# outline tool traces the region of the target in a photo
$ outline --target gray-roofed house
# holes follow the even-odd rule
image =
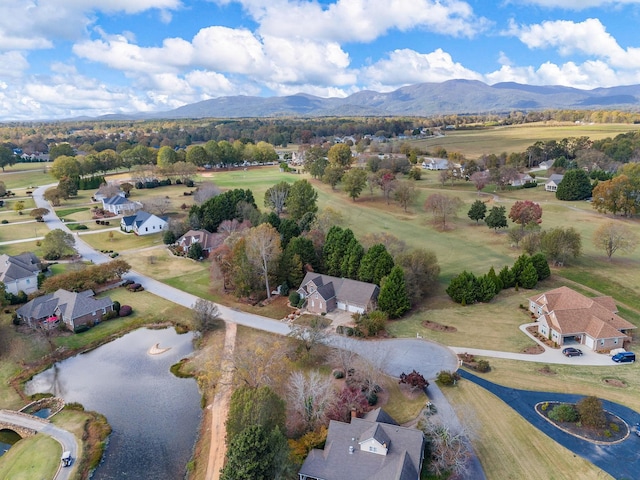
[[[168,228],[168,217],[159,217],[146,211],[139,211],[134,215],[126,216],[121,219],[121,229],[126,232],[132,232],[138,235],[145,235],[162,232]]]
[[[142,208],[142,204],[136,201],[132,201],[125,197],[125,192],[120,192],[120,193],[112,197],[102,199],[103,209],[117,215],[124,214],[130,214]]]
[[[350,423],[335,421],[330,422],[324,450],[314,449],[310,452],[299,471],[299,480],[419,480],[424,456],[424,435],[420,430],[400,426],[385,412],[380,409],[368,413],[362,418],[352,418]]]
[[[607,351],[625,346],[631,339],[631,331],[637,327],[617,315],[618,310],[612,297],[606,296],[589,298],[565,286],[557,288],[529,298],[529,309],[537,319],[539,333],[560,345],[579,343],[594,351]]]
[[[551,192],[556,192],[559,185],[562,181],[564,177],[564,175],[558,174],[552,174],[545,183],[545,190]]]
[[[337,309],[355,313],[363,313],[375,309],[377,299],[379,292],[379,287],[374,284],[348,279],[308,272],[305,276],[297,292],[307,300],[306,308],[309,312],[318,314],[330,312]]]
[[[202,246],[202,250],[208,254],[223,243],[225,237],[223,234],[217,233],[213,234],[204,229],[200,230],[190,230],[179,238],[176,242],[177,246],[186,254],[193,243],[198,243]]]
[[[16,310],[18,317],[30,326],[35,327],[42,323],[57,324],[61,321],[72,331],[83,325],[92,325],[99,322],[104,314],[113,310],[113,302],[109,297],[95,298],[93,290],[88,290],[78,293],[60,289],[55,292],[37,297],[27,303]]]
[[[27,294],[35,293],[38,289],[38,275],[41,271],[41,262],[35,254],[28,252],[15,256],[0,255],[0,281],[4,283],[7,292],[16,295],[21,291]]]

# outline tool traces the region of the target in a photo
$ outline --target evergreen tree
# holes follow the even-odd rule
[[[220,476],[220,480],[273,480],[276,476],[280,451],[288,448],[286,439],[278,427],[270,431],[262,425],[251,425],[238,434],[230,444],[227,453],[227,460]]]
[[[519,279],[518,284],[524,288],[531,289],[535,287],[538,281],[538,275],[536,270],[533,264],[530,260],[518,277]]]
[[[194,260],[198,260],[203,257],[203,250],[202,246],[199,242],[195,242],[190,245],[190,246],[187,253],[187,257]]]
[[[481,220],[485,218],[487,210],[487,206],[484,202],[480,200],[476,200],[471,206],[468,212],[468,217],[473,220],[475,220],[478,224],[479,220]]]
[[[371,247],[362,258],[358,275],[360,280],[364,282],[374,283],[380,285],[382,278],[389,274],[394,266],[394,260],[388,252],[383,244],[376,244]]]
[[[404,278],[404,272],[401,266],[394,266],[389,274],[382,280],[382,284],[378,298],[378,308],[389,316],[389,318],[399,318],[410,309],[410,303]]]
[[[456,302],[465,305],[474,304],[477,300],[477,292],[478,290],[477,279],[472,273],[464,271],[452,279],[445,292]]]
[[[343,261],[341,270],[343,275],[341,276],[352,279],[358,279],[358,273],[362,259],[365,253],[363,247],[358,240],[354,237],[351,241],[348,247]]]
[[[305,179],[294,182],[290,190],[285,203],[291,219],[297,221],[303,217],[307,212],[316,213],[318,209],[317,204],[317,200],[318,196],[317,192],[309,182]]]
[[[504,285],[501,279],[496,274],[493,266],[492,266],[487,274],[487,277],[495,284],[496,288],[496,293],[499,293],[504,287]]]
[[[233,392],[230,400],[229,411],[226,422],[226,441],[228,445],[249,426],[258,425],[265,427],[267,431],[271,431],[277,427],[284,429],[286,420],[285,403],[270,387],[266,386],[255,388],[248,386],[242,386]]]
[[[551,275],[550,268],[545,256],[541,253],[537,253],[530,258],[535,268],[538,275],[538,280],[543,280],[547,278]]]
[[[504,289],[513,287],[515,284],[515,277],[513,273],[508,266],[504,266],[499,273],[498,277],[502,283],[502,288]]]
[[[591,182],[588,173],[582,169],[573,169],[566,172],[556,191],[556,198],[560,200],[570,201],[583,200],[592,196],[592,189]]]
[[[481,302],[487,303],[493,299],[499,291],[496,284],[487,274],[477,278],[477,300]]]
[[[514,276],[515,281],[520,285],[522,285],[520,278],[522,272],[528,264],[531,264],[531,258],[526,254],[522,254],[517,258],[512,267],[511,270]]]
[[[506,228],[507,226],[506,208],[503,206],[494,206],[489,210],[489,214],[485,217],[485,222],[489,228],[493,228],[495,231],[499,228]]]
[[[276,227],[281,236],[281,245],[284,250],[292,238],[299,236],[301,232],[296,222],[290,219],[284,219],[280,221],[280,225]]]

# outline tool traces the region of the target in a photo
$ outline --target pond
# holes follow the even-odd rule
[[[93,410],[105,415],[113,430],[102,462],[92,478],[98,480],[133,478],[137,479],[184,478],[186,465],[190,458],[197,436],[201,416],[199,391],[195,380],[174,377],[169,370],[170,366],[193,352],[192,334],[178,335],[174,329],[139,329],[90,352],[70,358],[58,363],[48,370],[34,377],[25,387],[26,393],[51,393],[69,402],[79,402],[88,410]],[[157,355],[147,353],[157,344],[160,348]]]

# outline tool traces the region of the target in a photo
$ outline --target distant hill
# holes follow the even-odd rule
[[[611,109],[640,110],[640,85],[634,85],[584,90],[561,86],[534,86],[510,82],[490,85],[477,81],[465,80],[452,80],[441,83],[425,83],[406,86],[390,92],[361,91],[344,98],[324,98],[303,94],[280,97],[262,97],[242,96],[222,97],[186,105],[170,111],[134,116],[138,118],[193,118],[216,117],[223,118],[293,116],[429,116],[439,114],[463,114],[504,113],[516,110],[567,109]],[[101,118],[114,118],[120,115],[110,115]]]

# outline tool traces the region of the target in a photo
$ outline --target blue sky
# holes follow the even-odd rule
[[[285,95],[303,92],[324,97],[345,96],[363,90],[389,91],[405,85],[461,78],[479,80],[489,84],[508,81],[540,85],[563,85],[586,89],[640,83],[640,38],[636,32],[640,21],[640,0],[263,0],[0,0],[0,121],[67,118],[82,115],[94,116],[109,113],[163,111],[210,98],[233,95]]]

